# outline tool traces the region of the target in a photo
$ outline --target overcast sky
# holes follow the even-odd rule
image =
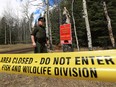
[[[6,5],[6,2],[9,0],[0,0],[0,15],[1,15]]]
[[[2,16],[3,15],[4,9],[8,9],[6,8],[9,7],[13,9],[15,11],[13,12],[17,12],[15,10],[19,8],[18,3],[17,4],[16,0],[0,0],[0,16]],[[9,4],[11,6],[8,6]]]
[[[17,2],[18,0],[0,0],[0,16],[2,16],[4,12],[4,9],[8,10],[8,7],[10,7],[13,10],[13,12],[15,12],[15,14],[19,14],[20,15],[21,14],[21,4],[19,4],[19,2]],[[34,5],[35,3],[37,4],[43,2],[41,0],[33,0],[33,1],[36,1],[36,2],[33,2]],[[31,10],[31,12],[34,11],[35,8],[37,7],[33,7],[30,9]],[[25,2],[26,0],[24,0]],[[37,2],[39,2],[37,3]],[[10,5],[10,6],[9,6]]]

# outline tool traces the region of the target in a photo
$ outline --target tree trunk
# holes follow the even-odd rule
[[[9,33],[10,43],[8,44],[12,44],[12,34],[11,36],[12,32],[12,28],[10,26],[9,28]]]
[[[83,0],[83,7],[85,19],[86,27],[88,40],[88,46],[89,50],[92,50],[92,43],[91,34],[89,22],[88,17],[87,8],[86,4],[86,0]]]
[[[116,45],[115,44],[115,40],[113,35],[111,23],[111,20],[108,14],[106,3],[107,2],[103,1],[103,5],[104,11],[107,21],[108,25],[108,29],[110,38],[112,45],[113,49]]]
[[[7,26],[5,22],[5,45],[7,43],[6,40],[6,32]]]
[[[61,16],[61,10],[59,0],[56,2],[58,2],[58,6],[59,18],[59,27],[62,23]]]
[[[53,50],[52,41],[52,36],[51,27],[51,23],[49,14],[48,12],[49,24],[49,31],[50,37],[49,35],[50,39],[50,49]]]
[[[49,38],[50,50],[52,50],[52,37],[51,30],[51,26],[48,25],[50,25],[49,21],[50,23],[49,12],[49,0],[46,0],[46,6],[47,4],[46,12],[47,10],[46,15],[46,25],[47,35]]]
[[[31,33],[32,32],[31,27],[31,19],[28,15],[28,12],[24,14],[26,15],[26,16],[29,22],[28,21],[29,32]]]
[[[74,1],[75,0],[72,0],[72,17],[74,26],[74,30],[76,39],[77,48],[79,52],[79,44],[77,34],[75,23],[75,20],[73,11],[74,7],[73,9],[74,5],[73,7]]]

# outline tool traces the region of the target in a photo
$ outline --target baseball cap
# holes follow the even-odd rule
[[[45,18],[43,17],[41,17],[37,20],[40,21],[45,22]]]

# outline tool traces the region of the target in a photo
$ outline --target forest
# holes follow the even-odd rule
[[[115,48],[116,47],[115,42],[116,44],[116,0],[86,0],[87,9],[91,35],[92,46],[95,47],[101,47],[106,48],[111,47]],[[57,5],[49,12],[50,16],[49,15],[50,23],[49,25],[51,29],[52,43],[54,45],[58,45],[60,42],[59,26],[62,25],[63,21],[63,8],[66,7],[70,15],[70,17],[72,28],[73,46],[76,47],[76,40],[74,32],[74,24],[76,27],[76,31],[78,39],[79,47],[88,47],[88,39],[85,21],[85,16],[83,8],[83,0],[61,0],[59,4],[58,2]],[[0,17],[0,44],[12,44],[25,43],[23,44],[31,43],[30,35],[31,31],[31,28],[30,28],[33,17],[32,15],[28,15],[28,9],[29,11],[28,4],[27,2],[26,6],[22,6],[24,15],[21,19],[15,14],[13,14],[12,9],[8,8],[8,9],[4,11],[4,13],[3,17]],[[73,21],[73,20],[72,12],[74,13],[75,25]],[[72,9],[72,3],[73,5],[73,12]],[[105,9],[105,5],[106,7],[108,9]]]

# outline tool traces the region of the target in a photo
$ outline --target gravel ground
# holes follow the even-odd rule
[[[110,82],[106,82],[92,81],[79,80],[69,79],[52,78],[46,77],[38,77],[30,76],[20,75],[8,74],[4,73],[0,73],[0,87],[116,87],[116,82],[114,83]]]

